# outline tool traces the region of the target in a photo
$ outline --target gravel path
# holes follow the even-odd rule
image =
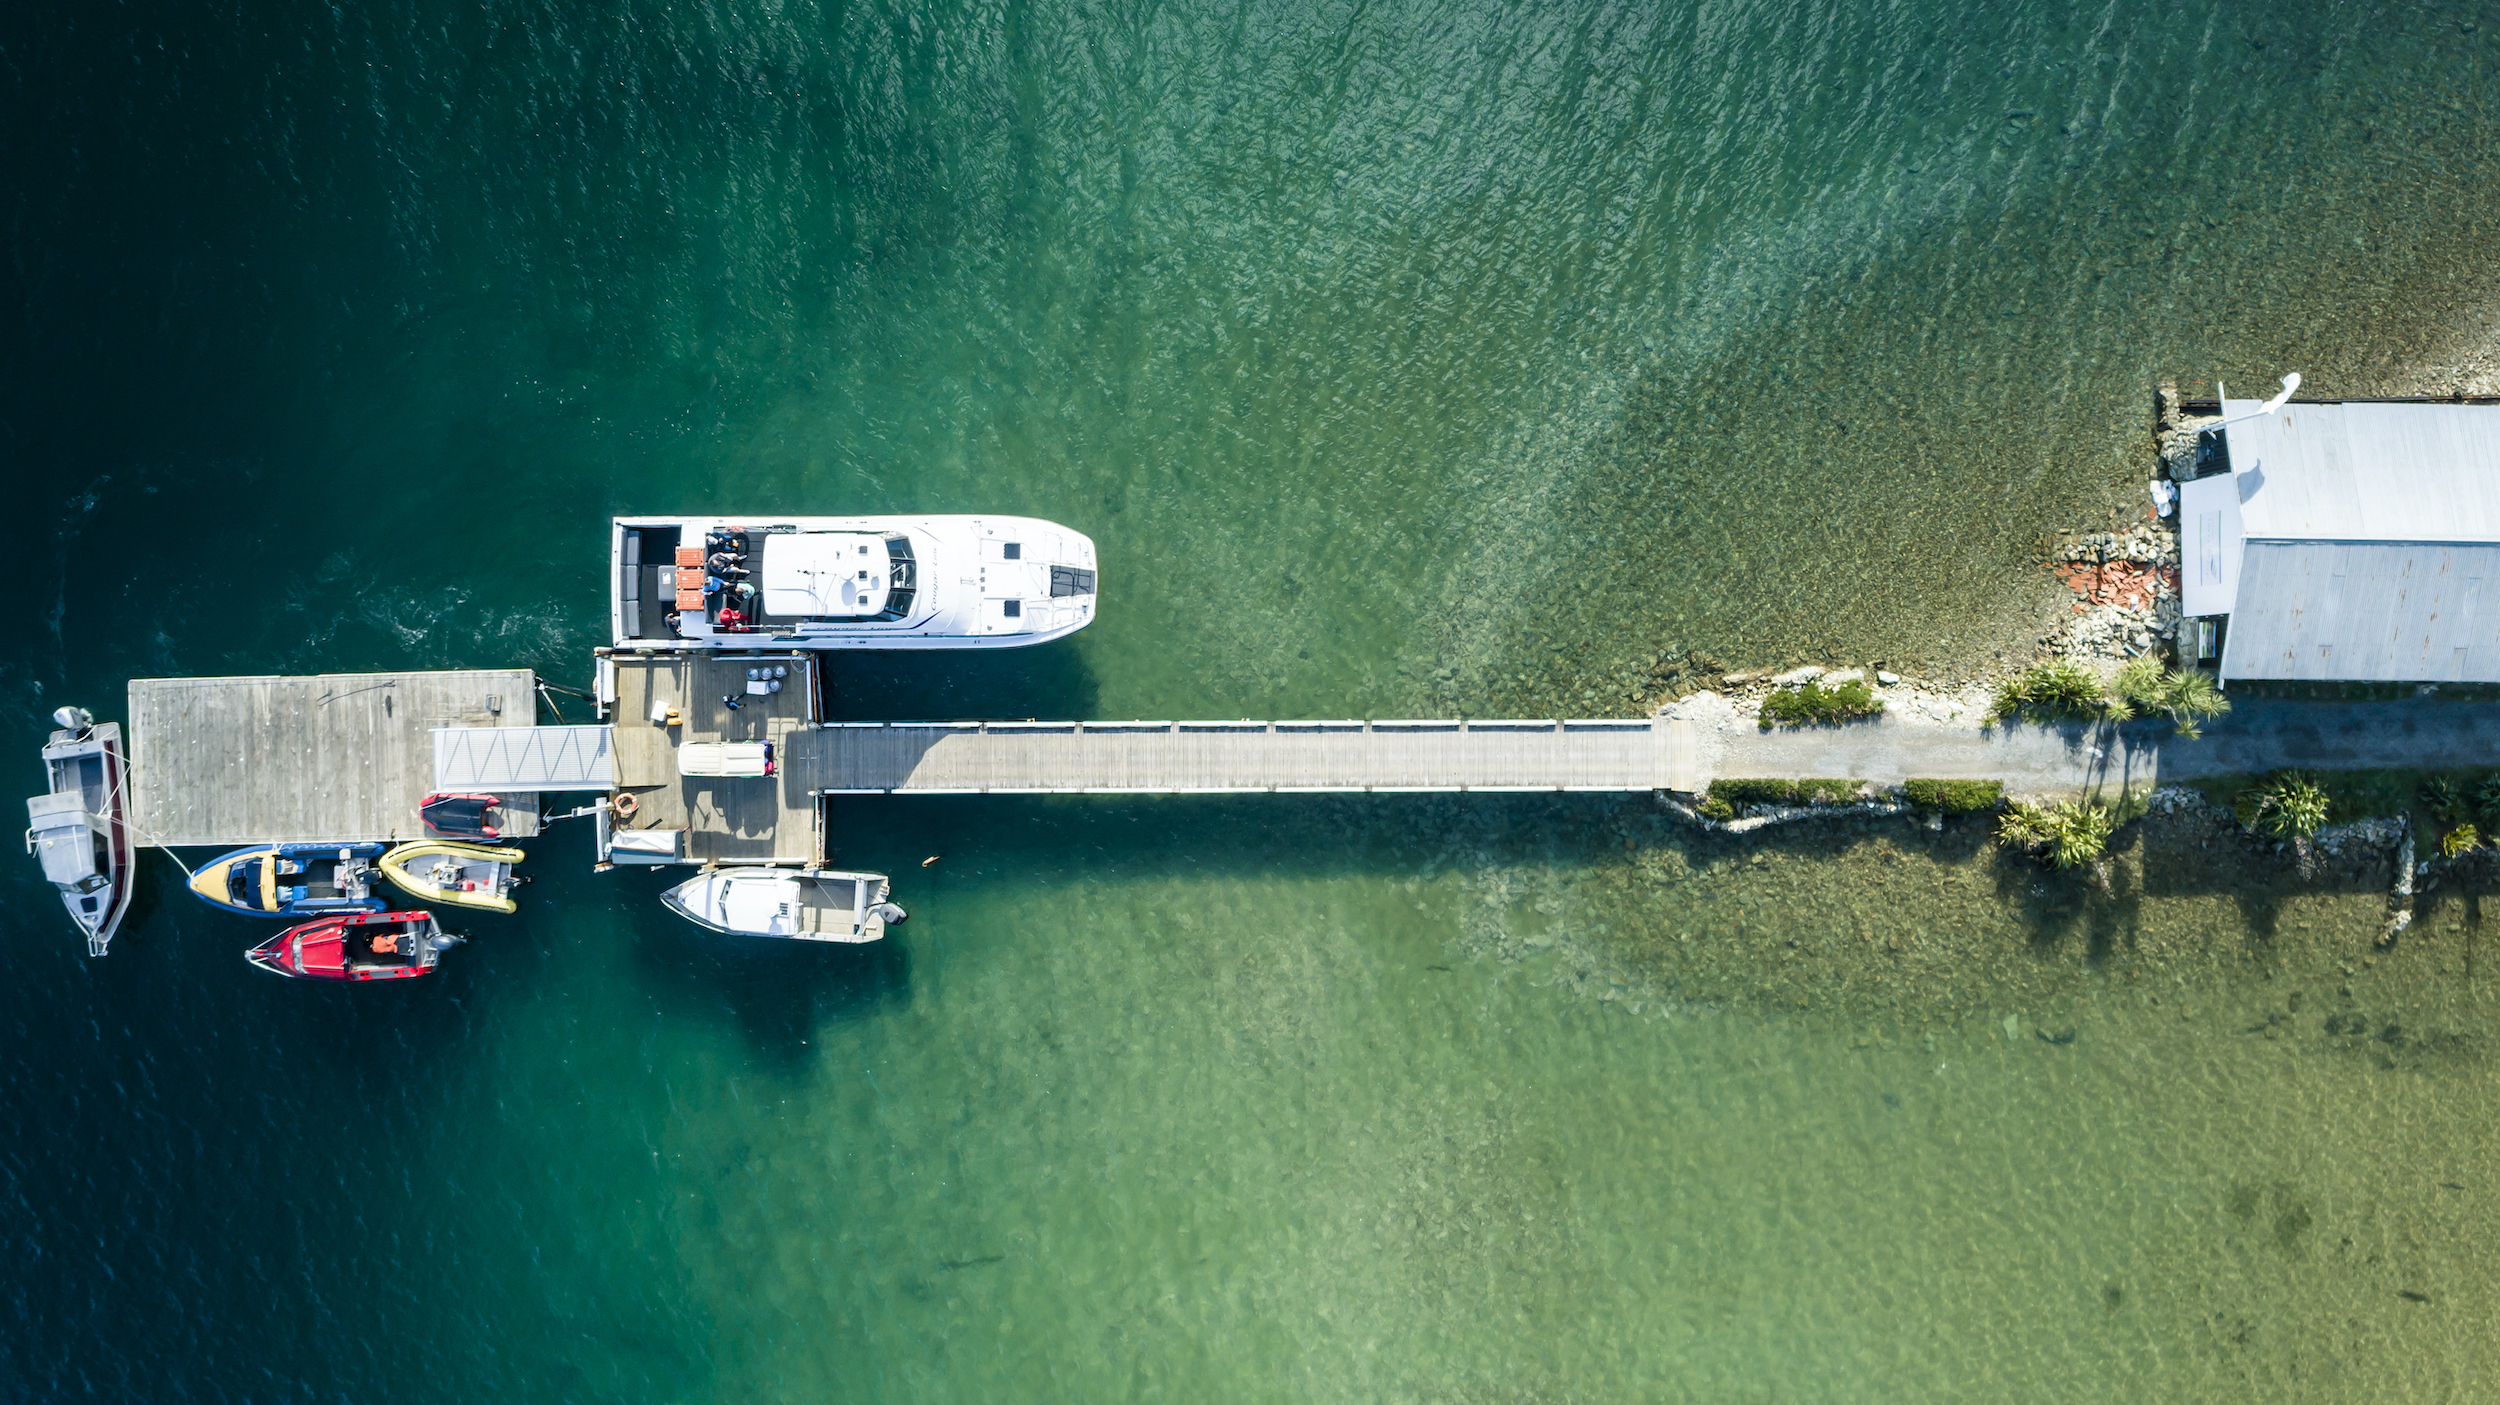
[[[1704,774],[1713,777],[1848,777],[1892,784],[1913,777],[2002,779],[2016,795],[2110,791],[2217,775],[2255,773],[2288,766],[2325,770],[2383,767],[2500,767],[2500,706],[2430,699],[2388,703],[2305,703],[2240,701],[2196,742],[2180,740],[2166,723],[2017,725],[1992,729],[1906,721],[1890,714],[1870,723],[1764,732],[1715,696],[1699,695],[1670,710],[1697,726]]]

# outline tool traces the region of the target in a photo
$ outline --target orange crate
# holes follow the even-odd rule
[[[694,568],[699,570],[703,567],[705,559],[703,551],[698,547],[679,546],[675,551],[674,564],[680,568]]]
[[[701,589],[678,589],[675,598],[675,607],[679,612],[692,611],[700,612],[704,609],[705,597]]]

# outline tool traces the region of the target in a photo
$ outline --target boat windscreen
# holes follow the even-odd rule
[[[876,617],[881,620],[894,621],[905,619],[911,614],[916,598],[916,562],[908,535],[887,536],[889,592],[885,606]]]
[[[256,859],[232,865],[227,874],[227,889],[229,901],[235,904],[257,908],[263,860]]]

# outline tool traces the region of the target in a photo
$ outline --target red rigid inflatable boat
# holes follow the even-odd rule
[[[431,972],[439,962],[442,952],[465,938],[442,932],[430,911],[348,913],[289,928],[247,953],[247,960],[263,969],[294,978],[333,981],[365,981],[413,978]]]

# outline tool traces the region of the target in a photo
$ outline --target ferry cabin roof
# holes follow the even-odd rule
[[[2227,617],[2219,666],[2224,680],[2500,682],[2500,402],[2297,402],[2220,429],[2222,471],[2181,485],[2182,608],[2190,617]],[[2227,400],[2225,419],[2257,411],[2261,401]]]

